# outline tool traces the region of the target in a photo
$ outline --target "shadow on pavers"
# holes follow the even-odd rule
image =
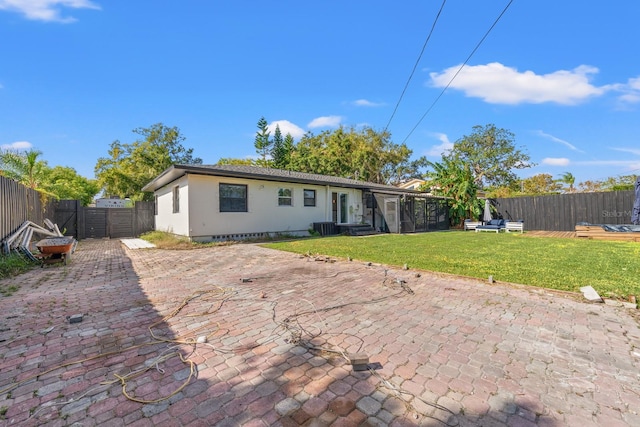
[[[163,400],[189,378],[190,366],[180,358],[189,356],[189,346],[177,346],[158,341],[151,336],[149,326],[155,324],[154,333],[163,340],[172,341],[177,337],[167,323],[162,321],[165,306],[153,304],[145,294],[130,259],[118,240],[84,240],[79,243],[70,265],[49,266],[45,269],[36,268],[17,277],[3,280],[19,288],[13,295],[0,299],[2,306],[0,361],[0,424],[34,425],[83,423],[89,421],[99,424],[115,418],[130,423],[158,412],[159,408],[167,408],[171,400]],[[160,401],[153,405],[131,401],[125,395],[143,401]]]

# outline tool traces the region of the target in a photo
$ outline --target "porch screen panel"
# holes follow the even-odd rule
[[[416,198],[414,207],[415,219],[415,231],[427,231],[427,220],[426,203],[426,199]]]

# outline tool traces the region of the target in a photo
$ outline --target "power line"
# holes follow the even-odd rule
[[[421,51],[415,63],[408,79],[404,87],[388,122],[384,129],[385,133],[386,132],[399,107],[404,95],[415,72],[424,52],[427,45],[434,31],[437,22],[446,3],[446,0],[443,0],[440,8],[435,18],[430,31],[424,43]]]
[[[419,125],[433,108],[438,101],[449,87],[464,67],[479,48],[486,38],[509,8],[513,1],[514,0],[510,0],[509,2],[502,11],[466,59],[433,102],[427,110],[422,116],[403,141],[404,144]]]

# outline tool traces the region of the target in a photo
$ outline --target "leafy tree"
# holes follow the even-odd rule
[[[359,130],[342,126],[336,130],[324,131],[317,135],[310,133],[305,134],[295,147],[291,155],[290,169],[297,171],[343,177],[385,184],[398,182],[405,179],[422,175],[418,169],[421,165],[426,165],[426,158],[422,158],[412,162],[410,158],[412,151],[404,144],[399,145],[391,142],[389,132],[378,132],[369,127]]]
[[[635,175],[625,175],[617,177],[610,177],[603,181],[601,187],[603,191],[618,191],[633,190],[635,185],[636,177]]]
[[[269,166],[269,162],[267,158],[271,153],[271,149],[273,142],[270,138],[270,133],[268,130],[268,124],[265,118],[261,117],[257,124],[258,130],[255,137],[254,145],[257,153],[261,158],[257,163],[265,167]]]
[[[0,152],[0,165],[3,175],[16,181],[32,189],[40,189],[44,180],[45,173],[48,167],[46,161],[40,160],[39,159],[43,152],[34,149],[24,152],[8,150]]]
[[[108,152],[108,157],[99,158],[95,167],[95,172],[100,185],[108,195],[116,195],[123,198],[128,197],[135,201],[140,200],[152,200],[152,193],[143,193],[140,189],[167,168],[174,164],[202,164],[202,159],[193,157],[193,149],[186,149],[182,144],[185,139],[177,127],[167,127],[161,123],[157,123],[148,128],[137,128],[132,131],[144,138],[129,144],[124,144],[117,140],[112,143]]]
[[[454,143],[453,147],[449,154],[445,156],[448,160],[458,160],[470,165],[474,178],[474,182],[478,188],[485,188],[485,186],[499,186],[508,185],[518,179],[513,170],[527,168],[534,165],[530,162],[530,155],[515,147],[514,143],[515,135],[509,131],[499,128],[492,124],[484,126],[474,126],[471,135],[466,135]]]
[[[95,196],[100,190],[100,186],[96,180],[88,179],[82,176],[78,175],[74,168],[69,167],[57,166],[47,170],[45,174],[45,178],[43,186],[48,193],[53,194],[60,199],[67,199],[80,200],[85,207],[93,202]]]
[[[562,190],[562,185],[549,174],[538,174],[521,181],[522,193],[529,195],[549,194],[558,193]]]
[[[572,193],[575,191],[574,185],[575,181],[575,177],[569,172],[564,172],[557,181],[564,184],[568,185],[568,189],[565,191]]]
[[[587,181],[581,182],[578,185],[578,191],[587,193],[588,192],[595,192],[602,191],[602,182],[598,181],[594,181],[588,180]]]
[[[518,190],[508,186],[497,187],[493,188],[486,192],[486,196],[489,198],[505,198],[512,197],[518,194]]]
[[[477,198],[477,192],[478,188],[470,165],[456,158],[443,157],[442,162],[427,162],[434,169],[427,173],[428,183],[433,194],[444,196],[450,198],[450,211],[449,209],[450,220],[453,225],[461,225],[465,218],[478,218],[481,212],[481,205]]]
[[[54,197],[60,199],[68,199],[81,200],[84,206],[92,202],[94,197],[100,190],[99,186],[95,180],[90,180],[79,175],[73,168],[60,166],[50,168],[46,161],[38,159],[43,153],[34,149],[25,152],[5,151],[0,153],[0,165],[4,176],[11,178],[28,187],[39,191],[43,197]]]

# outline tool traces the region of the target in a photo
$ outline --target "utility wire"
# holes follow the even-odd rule
[[[397,111],[406,91],[413,76],[421,59],[427,45],[434,31],[437,22],[446,3],[446,0],[443,0],[440,8],[435,18],[430,31],[424,43],[421,51],[419,55],[407,81],[404,87],[388,122],[384,129],[385,133],[389,126]]]
[[[472,51],[468,56],[464,62],[458,69],[454,75],[436,98],[402,142],[405,143],[419,125],[433,108],[438,101],[449,87],[464,67],[479,48],[486,38],[509,8],[513,1],[514,0],[510,0],[509,2],[502,11]]]

